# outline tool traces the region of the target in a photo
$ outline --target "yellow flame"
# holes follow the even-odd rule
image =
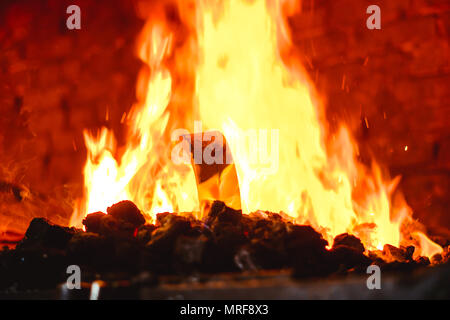
[[[414,238],[418,239],[420,245],[416,249],[414,253],[415,256],[426,256],[430,258],[434,256],[435,254],[439,254],[443,253],[443,248],[438,245],[428,238],[426,235],[419,231],[416,231],[411,234]]]
[[[238,173],[243,211],[247,213],[259,210],[282,211],[293,217],[300,223],[307,223],[322,231],[329,241],[338,234],[345,232],[358,234],[368,249],[382,248],[385,243],[399,246],[401,240],[400,225],[406,214],[404,207],[394,213],[390,203],[391,194],[398,180],[384,182],[376,163],[370,171],[356,161],[357,149],[347,129],[342,128],[326,148],[324,122],[321,118],[322,107],[303,68],[286,65],[281,56],[286,54],[283,50],[290,47],[289,33],[281,14],[281,1],[252,1],[230,0],[221,2],[207,1],[197,1],[197,34],[200,60],[196,76],[196,93],[200,117],[209,129],[218,129],[223,132],[231,148]],[[262,130],[278,133],[278,139],[269,139],[270,134],[260,135],[254,133]],[[254,158],[261,148],[261,140],[268,145],[266,152]],[[268,170],[267,160],[275,161],[276,170]],[[258,147],[249,151],[249,144]]]
[[[77,205],[70,224],[80,226],[82,218],[88,213],[98,211],[106,211],[107,207],[121,200],[131,200],[151,218],[158,212],[179,210],[186,211],[192,211],[198,209],[198,202],[196,190],[195,179],[192,168],[186,165],[175,165],[169,159],[170,145],[165,143],[166,130],[170,114],[167,108],[171,97],[172,78],[169,71],[164,65],[164,59],[171,49],[171,34],[166,32],[161,25],[154,25],[149,21],[141,34],[141,43],[138,54],[141,59],[146,65],[138,80],[137,90],[138,102],[127,116],[129,127],[127,144],[119,162],[115,160],[118,152],[112,131],[102,127],[100,134],[96,137],[86,131],[84,133],[88,156],[84,170],[85,198]],[[177,202],[171,200],[181,194]]]
[[[400,227],[405,218],[411,218],[411,211],[406,203],[393,208],[391,196],[400,179],[390,180],[382,177],[381,171],[376,162],[369,168],[357,162],[358,149],[345,125],[331,137],[327,137],[322,104],[305,71],[289,52],[291,45],[289,32],[282,12],[296,10],[296,2],[256,0],[252,1],[240,0],[214,1],[196,0],[195,34],[188,48],[197,50],[198,59],[195,71],[195,92],[194,105],[206,129],[216,129],[224,134],[233,154],[239,182],[241,205],[244,213],[262,210],[285,213],[298,223],[309,224],[321,232],[330,243],[333,237],[346,231],[360,237],[367,249],[380,249],[386,244],[399,246],[402,241]],[[139,75],[137,87],[138,103],[120,120],[130,125],[125,148],[118,151],[112,132],[104,127],[97,136],[84,132],[88,156],[84,171],[86,194],[74,213],[72,223],[79,226],[82,216],[94,211],[105,211],[108,206],[123,199],[133,200],[148,216],[165,211],[199,211],[195,177],[191,166],[173,163],[170,159],[169,131],[174,128],[169,123],[186,124],[186,120],[196,112],[171,113],[169,106],[172,94],[172,76],[166,65],[166,57],[172,53],[172,34],[166,30],[163,22],[149,19],[141,35],[138,55],[146,66]],[[443,249],[419,233],[422,254],[429,255]],[[179,2],[179,8],[185,8],[188,19],[192,18],[191,8],[183,2]],[[187,64],[177,62],[181,67]]]
[[[197,95],[201,119],[211,128],[219,128],[225,135],[231,147],[238,172],[243,210],[249,212],[259,210],[282,211],[316,227],[322,226],[330,229],[330,234],[335,235],[347,231],[356,217],[352,207],[351,184],[342,171],[327,171],[328,163],[323,140],[323,131],[307,80],[288,70],[281,59],[278,48],[277,35],[280,27],[269,13],[265,1],[255,1],[251,2],[231,0],[223,3],[218,17],[215,8],[202,2],[198,35],[201,61],[197,73]],[[260,167],[248,158],[251,152],[240,152],[247,148],[248,142],[241,138],[243,130],[264,129],[279,133],[278,148],[275,152],[278,170],[266,174]],[[319,176],[323,171],[325,178]]]

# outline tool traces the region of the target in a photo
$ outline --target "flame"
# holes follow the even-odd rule
[[[196,88],[201,119],[210,127],[221,130],[230,144],[237,169],[240,186],[243,211],[248,213],[260,209],[277,212],[282,211],[294,217],[301,223],[308,223],[317,228],[326,227],[329,238],[350,230],[358,221],[358,216],[353,207],[352,194],[352,180],[356,175],[356,166],[353,162],[353,149],[345,131],[337,136],[339,147],[346,148],[343,159],[329,159],[325,150],[324,131],[317,105],[313,98],[314,94],[304,71],[287,68],[280,56],[279,35],[288,33],[280,19],[275,19],[264,1],[241,1],[231,0],[223,3],[221,10],[202,2],[203,7],[198,29],[201,55],[201,62],[197,70]],[[277,170],[264,170],[259,163],[250,159],[252,152],[242,152],[247,149],[248,139],[241,139],[245,130],[263,129],[279,133],[278,146],[271,146],[275,151],[278,163]],[[379,215],[389,214],[382,196],[378,201],[374,201],[372,211]],[[398,235],[394,234],[390,240],[398,245]],[[388,231],[398,233],[398,227]],[[219,10],[220,20],[216,17]],[[290,40],[285,36],[285,42]]]
[[[179,210],[184,211],[195,211],[198,207],[198,202],[194,174],[191,167],[181,164],[175,165],[170,159],[170,146],[167,142],[167,131],[170,115],[168,107],[172,91],[172,76],[164,64],[164,59],[170,54],[172,37],[161,25],[154,25],[149,21],[142,32],[138,56],[146,65],[139,77],[137,87],[138,103],[132,107],[131,111],[126,117],[129,128],[126,147],[118,162],[118,151],[113,132],[103,127],[98,135],[94,136],[88,131],[84,132],[85,141],[88,154],[84,172],[85,195],[78,204],[71,220],[71,225],[81,226],[81,220],[88,213],[98,211],[106,211],[107,207],[121,200],[132,200],[151,220],[158,212]]]
[[[375,161],[369,168],[357,161],[358,148],[345,125],[333,134],[329,134],[325,125],[323,104],[306,72],[291,53],[292,46],[286,20],[283,15],[297,9],[294,1],[237,0],[217,1],[196,0],[194,13],[186,2],[178,2],[184,20],[195,20],[190,49],[195,50],[195,92],[191,113],[198,114],[206,129],[217,130],[223,133],[231,149],[238,176],[242,211],[246,213],[262,210],[285,213],[298,223],[309,224],[321,232],[330,244],[334,236],[345,232],[356,234],[369,250],[382,249],[385,243],[399,247],[404,239],[401,230],[402,222],[411,218],[411,210],[405,202],[398,206],[392,206],[392,196],[400,178],[388,179]],[[151,219],[156,213],[166,211],[199,211],[199,205],[195,176],[191,166],[171,162],[168,138],[175,124],[183,124],[189,127],[185,114],[172,112],[169,106],[172,95],[172,77],[166,61],[172,52],[172,35],[161,21],[149,18],[140,38],[139,56],[146,65],[139,77],[137,88],[138,102],[120,122],[126,121],[129,127],[125,150],[118,150],[113,133],[104,127],[97,136],[85,131],[88,158],[84,171],[85,195],[73,214],[72,224],[80,224],[81,218],[90,212],[103,211],[115,202],[126,199],[134,201]],[[429,255],[443,250],[421,233],[422,254]],[[178,68],[177,73],[189,72]],[[182,68],[187,63],[178,63]]]
[[[298,223],[310,224],[323,233],[329,242],[338,234],[346,232],[357,234],[368,249],[382,248],[385,243],[399,246],[402,239],[400,228],[402,222],[410,213],[407,206],[395,209],[391,206],[391,196],[400,179],[383,180],[381,171],[375,162],[370,169],[357,162],[357,146],[344,126],[327,142],[324,124],[322,105],[305,71],[289,59],[290,38],[288,29],[281,13],[286,4],[295,9],[295,3],[283,1],[252,1],[230,0],[225,2],[197,1],[197,35],[200,60],[196,75],[196,96],[200,117],[209,129],[217,129],[223,132],[231,148],[237,170],[243,211],[249,213],[260,209],[277,212],[282,211],[295,218]],[[270,133],[275,133],[275,138],[269,138]],[[257,147],[248,149],[250,144]]]
[[[434,256],[436,254],[440,254],[443,252],[443,248],[429,239],[425,234],[419,231],[414,231],[416,232],[412,232],[412,237],[418,239],[419,243],[417,252],[415,250],[414,255],[417,256],[425,256],[430,258]]]

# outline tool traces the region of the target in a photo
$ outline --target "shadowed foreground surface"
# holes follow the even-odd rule
[[[2,73],[0,88],[0,105],[2,116],[0,120],[0,238],[17,238],[16,234],[23,234],[33,217],[46,217],[54,223],[67,225],[72,212],[73,200],[82,194],[82,169],[86,156],[82,132],[86,128],[94,130],[103,126],[113,129],[120,145],[123,141],[124,126],[119,122],[135,101],[136,78],[141,65],[135,55],[136,37],[144,22],[137,14],[136,6],[143,1],[111,0],[108,5],[92,0],[63,1],[43,0],[7,0],[0,3],[0,66]],[[307,69],[312,80],[325,101],[330,131],[344,120],[359,140],[362,161],[372,154],[390,169],[392,175],[402,174],[401,188],[416,217],[434,233],[448,237],[450,226],[449,204],[450,194],[450,155],[449,90],[449,58],[450,7],[447,0],[424,0],[378,1],[382,14],[382,30],[369,30],[365,27],[366,9],[370,1],[326,0],[304,0],[300,12],[289,19],[295,51]],[[67,30],[65,9],[72,4],[78,4],[82,11],[82,29],[78,31]]]
[[[22,297],[26,293],[37,298],[49,294],[72,299],[86,295],[93,281],[98,281],[95,286],[105,286],[104,295],[114,297],[168,298],[179,295],[194,299],[207,298],[210,293],[212,298],[258,298],[265,299],[286,298],[331,298],[342,293],[340,298],[393,298],[402,295],[406,298],[448,296],[449,259],[450,255],[448,244],[443,253],[434,255],[431,259],[414,255],[414,246],[396,248],[386,244],[382,250],[368,251],[356,236],[345,234],[336,236],[330,249],[325,248],[329,244],[312,227],[294,224],[278,213],[259,212],[244,216],[241,211],[226,207],[224,203],[215,200],[205,219],[197,220],[193,216],[162,213],[158,215],[155,224],[148,224],[136,206],[131,201],[122,201],[108,208],[108,214],[100,212],[89,214],[83,222],[87,231],[50,224],[46,219],[36,218],[32,221],[23,240],[13,250],[5,249],[0,252],[0,290],[7,298]],[[369,265],[380,266],[382,277],[388,276],[389,282],[382,282],[390,292],[371,291],[364,287]],[[79,266],[85,291],[69,290],[63,285],[69,276],[66,269],[71,265]],[[364,290],[368,291],[359,297],[353,291]],[[412,288],[418,291],[413,293],[407,291]]]

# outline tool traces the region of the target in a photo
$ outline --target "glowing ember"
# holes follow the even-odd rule
[[[334,236],[346,232],[357,235],[368,249],[382,249],[385,244],[399,246],[410,241],[400,232],[403,222],[411,220],[411,210],[404,201],[393,207],[391,196],[400,179],[390,180],[383,176],[375,161],[370,169],[357,162],[358,148],[345,126],[329,138],[324,125],[322,106],[306,73],[290,54],[291,43],[287,26],[281,11],[295,9],[289,3],[277,1],[255,1],[233,0],[218,2],[198,0],[194,17],[188,12],[182,12],[190,20],[196,21],[196,34],[192,34],[198,58],[196,70],[194,106],[206,130],[217,130],[223,133],[231,148],[238,176],[242,211],[246,213],[261,210],[286,213],[298,223],[309,224],[321,232],[330,244]],[[88,158],[84,171],[86,196],[74,214],[72,223],[79,224],[81,218],[89,212],[102,211],[114,203],[126,199],[134,201],[149,217],[164,211],[199,211],[194,172],[189,165],[175,164],[170,160],[170,136],[169,117],[179,124],[189,126],[180,114],[170,114],[168,106],[172,91],[171,75],[165,64],[165,57],[171,50],[171,35],[163,29],[163,23],[149,22],[144,29],[139,54],[148,67],[140,76],[138,86],[139,102],[126,118],[130,127],[126,149],[119,155],[111,132],[103,128],[98,137],[85,133]],[[412,234],[420,242],[422,254],[430,256],[443,250],[421,233]],[[258,145],[256,161],[254,152],[247,152],[252,143]]]

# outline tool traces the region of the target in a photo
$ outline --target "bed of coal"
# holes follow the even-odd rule
[[[368,251],[357,237],[347,234],[337,235],[330,247],[322,235],[310,226],[294,224],[280,214],[265,212],[258,212],[247,215],[228,207],[220,201],[215,201],[204,219],[199,220],[188,214],[159,213],[154,224],[149,224],[136,206],[131,201],[122,201],[108,208],[107,213],[99,212],[89,214],[83,221],[86,230],[55,225],[43,218],[33,218],[24,237],[13,249],[5,247],[0,252],[0,293],[36,292],[53,289],[67,281],[67,266],[75,265],[80,267],[83,284],[100,280],[108,282],[144,280],[145,286],[156,287],[166,278],[188,279],[194,277],[208,281],[213,276],[229,274],[240,275],[269,272],[289,277],[290,281],[309,279],[333,279],[350,275],[366,274],[368,265],[376,264],[384,272],[405,274],[434,265],[449,265],[449,243],[442,243],[445,251],[430,258],[413,256],[414,246],[398,248],[387,244],[382,250]]]

